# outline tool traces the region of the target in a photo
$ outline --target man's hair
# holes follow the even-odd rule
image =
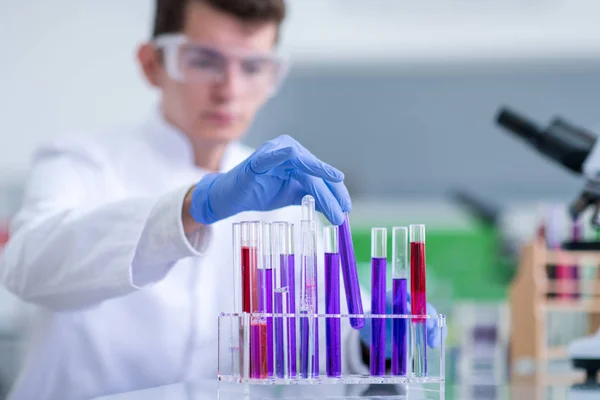
[[[177,33],[182,31],[184,27],[185,14],[188,3],[194,2],[199,3],[205,3],[218,10],[236,17],[243,21],[253,23],[274,22],[279,26],[284,19],[286,14],[285,0],[157,0],[153,32],[153,38],[165,33]]]

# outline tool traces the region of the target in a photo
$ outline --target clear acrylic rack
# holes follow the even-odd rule
[[[255,385],[300,385],[341,384],[372,385],[385,384],[422,385],[435,386],[440,399],[444,399],[445,371],[445,343],[446,319],[443,314],[436,317],[408,315],[375,315],[371,314],[357,315],[317,314],[309,316],[305,314],[256,314],[244,313],[238,314],[222,313],[218,319],[218,378],[220,382]],[[391,333],[393,323],[402,324],[405,334],[386,339],[386,347],[391,346],[392,341],[404,337],[406,341],[404,347],[399,352],[403,367],[396,375],[391,373],[391,362],[388,357],[385,375],[376,376],[349,371],[348,352],[353,350],[361,357],[364,353],[357,335],[350,335],[350,318],[364,318],[367,326],[372,322],[381,321],[388,325],[387,334]],[[335,324],[339,325],[341,342],[339,360],[328,356],[328,331]],[[427,334],[424,325],[429,325],[429,333],[435,332],[434,348],[425,345],[425,354],[421,353],[426,366],[419,367],[415,361],[423,347],[418,344],[420,335]],[[310,320],[318,336],[314,341],[302,341],[300,335],[300,319]],[[305,355],[307,342],[310,356],[318,354],[318,363],[313,370],[302,359]],[[256,324],[264,324],[270,335],[263,334],[260,344],[251,340],[256,334]],[[291,356],[291,337],[295,332],[295,356]],[[257,366],[254,359],[259,354],[268,360]],[[341,369],[332,372],[329,366],[340,361]],[[282,326],[291,328],[281,333]],[[369,343],[361,345],[369,349]],[[281,356],[282,351],[288,355]],[[272,350],[268,349],[270,342]]]

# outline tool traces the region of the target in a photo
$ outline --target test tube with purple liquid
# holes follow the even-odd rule
[[[274,287],[274,314],[290,314],[290,293],[288,269],[288,231],[288,224],[285,222],[274,222],[272,225],[272,240]],[[279,378],[289,378],[291,374],[291,355],[288,319],[287,317],[275,317],[274,323],[275,333],[275,375]]]
[[[287,250],[287,270],[289,294],[289,313],[295,316],[296,310],[296,282],[294,246],[294,223],[288,223],[288,233],[287,237],[288,241]],[[290,376],[294,378],[297,374],[297,361],[296,318],[291,316],[288,320],[288,329],[291,367]]]
[[[338,226],[329,226],[324,228],[325,274],[325,300],[326,314],[340,314],[340,257],[338,247]],[[326,320],[326,371],[328,377],[341,377],[341,322],[339,318],[328,318]]]
[[[339,246],[341,261],[341,267],[345,290],[348,310],[349,314],[360,315],[364,313],[363,309],[357,268],[351,233],[349,217],[348,213],[345,213],[345,219],[339,230]],[[365,323],[364,318],[357,317],[355,318],[350,318],[350,323],[353,328],[358,330],[363,327]]]
[[[386,277],[387,261],[386,257],[387,253],[387,228],[372,228],[371,238],[372,242],[372,275],[371,298],[371,313],[377,315],[382,315],[386,313]],[[382,318],[373,317],[371,323],[370,365],[370,372],[372,376],[381,376],[385,375],[386,369],[386,320]]]
[[[407,288],[408,268],[408,229],[405,227],[393,227],[392,232],[392,284],[393,308],[392,313],[395,315],[408,315],[408,292]],[[408,320],[403,318],[394,318],[392,328],[392,359],[391,365],[392,375],[406,376],[409,356],[407,352],[408,334]]]
[[[262,312],[269,314],[273,314],[273,277],[272,260],[271,223],[263,223],[263,238],[262,242],[263,248],[263,264],[259,271],[261,275],[259,279],[260,286],[259,290],[260,298],[260,308]],[[273,327],[273,318],[268,316],[266,319],[266,346],[267,376],[272,378],[274,374]]]

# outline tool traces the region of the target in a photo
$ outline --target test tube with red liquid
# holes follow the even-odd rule
[[[243,311],[251,313],[250,320],[250,377],[254,379],[263,379],[267,377],[267,326],[266,319],[262,314],[260,297],[260,276],[265,274],[259,272],[259,264],[264,269],[264,261],[262,255],[262,222],[257,221],[253,222],[243,222],[241,226],[242,238],[242,285]]]
[[[238,314],[242,314],[242,284],[241,249],[241,227],[240,223],[232,223],[233,266],[233,289],[232,293],[233,301],[233,313]],[[243,364],[243,354],[240,350],[243,339],[243,330],[238,318],[238,320],[231,318],[231,340],[230,349],[232,357],[232,374],[239,377],[242,372],[241,367]],[[234,336],[232,333],[239,330],[239,336]]]
[[[411,281],[411,310],[413,315],[422,316],[426,316],[426,274],[425,225],[419,224],[409,226],[410,238]],[[412,323],[414,338],[413,372],[415,377],[423,377],[427,375],[426,339],[426,318],[413,318]]]
[[[340,306],[340,258],[338,246],[338,226],[329,226],[324,228],[324,237],[325,243],[324,247],[325,267],[325,300],[326,314],[335,315],[339,315],[341,311]],[[326,320],[326,372],[328,377],[341,377],[341,322],[339,318],[329,317]]]
[[[386,289],[387,249],[387,228],[372,228],[371,238],[372,244],[372,274],[371,297],[371,313],[377,315],[382,315],[386,313]],[[373,317],[371,323],[370,364],[370,372],[372,376],[383,376],[386,372],[386,320],[382,318]]]
[[[410,313],[408,309],[408,229],[405,227],[392,227],[392,284],[393,308],[392,313],[395,315],[407,315]],[[408,320],[404,318],[394,318],[392,326],[392,359],[391,365],[392,375],[406,376],[409,356],[407,352],[408,336]]]

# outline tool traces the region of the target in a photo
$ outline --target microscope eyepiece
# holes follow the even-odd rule
[[[526,140],[534,142],[542,137],[542,133],[539,127],[535,124],[529,121],[524,117],[513,111],[506,108],[502,108],[497,117],[497,123],[511,132],[516,134]]]
[[[541,129],[534,123],[517,113],[506,108],[502,108],[497,118],[497,123],[504,128],[529,142],[536,150],[574,172],[581,175],[583,164],[595,145],[597,137],[594,135],[570,124],[556,117],[548,127]]]

